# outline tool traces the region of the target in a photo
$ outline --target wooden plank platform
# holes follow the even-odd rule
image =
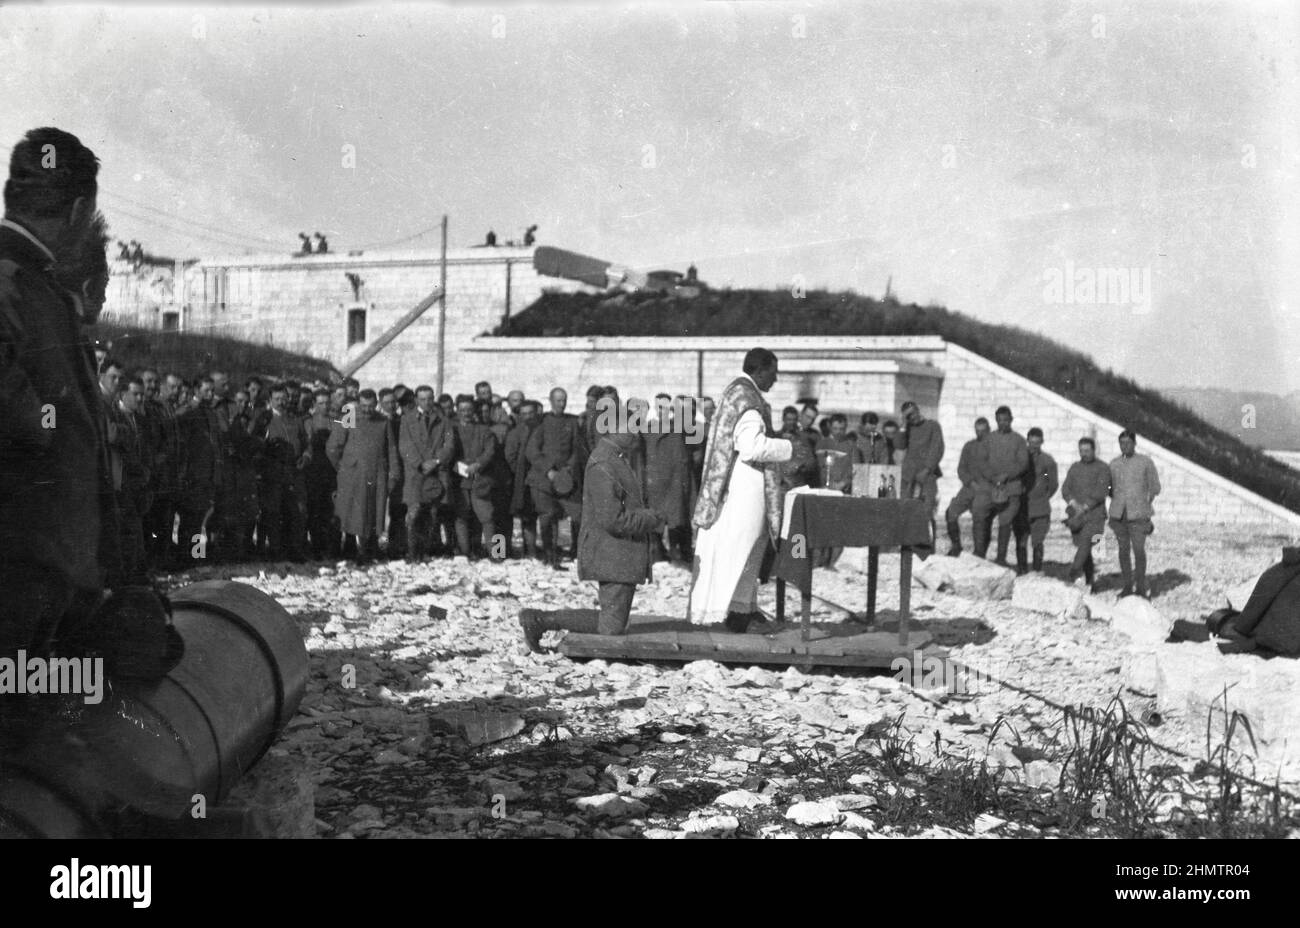
[[[809,640],[805,641],[799,624],[778,625],[772,634],[734,634],[719,626],[702,626],[662,615],[632,615],[627,634],[618,637],[568,632],[559,646],[559,652],[571,658],[599,658],[609,660],[654,660],[687,663],[696,660],[714,660],[722,663],[887,668],[900,656],[911,657],[914,651],[923,651],[925,657],[947,658],[947,651],[932,644],[931,637],[922,627],[912,626],[905,644],[900,644],[898,634],[853,623],[815,624],[810,630]]]

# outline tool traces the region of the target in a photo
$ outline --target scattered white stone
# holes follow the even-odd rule
[[[1015,578],[1013,582],[1012,604],[1016,607],[1072,621],[1086,620],[1089,614],[1085,601],[1084,590],[1056,579],[1037,573],[1029,573]]]
[[[808,683],[808,677],[793,666],[789,666],[783,673],[780,678],[782,688],[787,691],[796,691],[805,687]]]
[[[1120,599],[1112,609],[1110,615],[1111,627],[1130,638],[1135,644],[1160,644],[1168,638],[1172,625],[1172,620],[1165,618],[1147,599],[1137,596],[1128,596]]]
[[[757,665],[753,665],[745,669],[737,682],[757,687],[768,688],[780,685],[781,678],[776,674]]]
[[[751,809],[770,805],[773,799],[769,796],[743,789],[738,789],[721,794],[714,800],[715,804],[730,808],[745,809]]]
[[[878,803],[874,797],[862,794],[840,794],[829,798],[824,801],[834,804],[837,809],[842,812],[857,811],[875,807]]]
[[[617,793],[605,793],[593,796],[583,797],[572,800],[573,804],[579,809],[590,814],[605,816],[613,818],[625,818],[643,814],[648,808],[640,801],[622,796]]]
[[[687,838],[724,837],[735,832],[739,827],[739,821],[735,816],[727,815],[712,815],[686,819],[681,826]]]
[[[738,749],[734,755],[735,759],[747,763],[757,763],[760,759],[762,755],[762,749],[759,747],[750,746]]]
[[[794,709],[804,722],[823,728],[839,731],[848,731],[851,726],[848,720],[838,712],[825,703],[817,703],[795,704]]]
[[[1004,568],[966,552],[955,558],[937,556],[929,557],[913,570],[913,581],[930,590],[945,592],[971,599],[984,601],[1011,599],[1016,574],[1012,569]]]
[[[974,820],[974,831],[978,834],[984,834],[1007,825],[1007,821],[987,813],[982,813]]]
[[[722,776],[744,776],[748,771],[748,764],[742,761],[718,759],[708,768],[708,772],[714,774]]]
[[[1157,693],[1160,677],[1156,646],[1152,645],[1141,646],[1137,645],[1129,645],[1122,654],[1120,672],[1121,680],[1125,688],[1141,695],[1153,696]]]
[[[1084,603],[1089,613],[1089,618],[1093,621],[1100,621],[1109,622],[1116,600],[1111,596],[1098,595],[1085,593]]]
[[[805,801],[796,803],[787,810],[785,817],[789,820],[806,827],[810,827],[839,824],[843,816],[834,803],[828,802]]]
[[[848,831],[834,831],[827,837],[830,839],[848,839],[861,840],[861,836]]]
[[[1044,760],[1035,760],[1025,765],[1023,769],[1024,784],[1032,788],[1057,788],[1061,772],[1061,768],[1057,765]]]
[[[877,831],[873,822],[856,812],[850,811],[845,811],[842,816],[841,827],[858,831],[871,832]]]

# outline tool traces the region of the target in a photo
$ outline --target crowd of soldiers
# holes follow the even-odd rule
[[[255,376],[235,390],[222,370],[189,381],[148,367],[128,374],[116,360],[100,355],[99,380],[109,424],[108,438],[127,575],[141,577],[151,569],[182,569],[203,561],[354,559],[360,565],[381,557],[419,562],[429,557],[536,558],[556,567],[576,557],[586,459],[595,446],[598,408],[619,405],[616,387],[592,385],[581,414],[568,414],[566,390],[552,389],[546,408],[517,389],[502,397],[481,381],[471,394],[437,396],[429,385],[364,389],[351,377],[334,386],[289,380],[268,384]],[[962,551],[959,517],[971,512],[974,554],[986,559],[997,523],[995,563],[1004,566],[1014,538],[1017,572],[1041,571],[1054,494],[1089,515],[1078,527],[1074,574],[1094,583],[1091,547],[1105,524],[1103,503],[1112,492],[1111,468],[1095,460],[1095,442],[1081,442],[1081,458],[1063,485],[1038,427],[1023,436],[1011,428],[1012,411],[1003,405],[995,412],[996,430],[981,417],[957,464],[961,487],[944,512],[951,557]],[[778,435],[795,439],[803,450],[782,468],[782,484],[851,491],[854,463],[897,465],[901,471],[897,495],[920,498],[934,512],[944,443],[941,427],[910,402],[901,408],[903,424],[867,411],[852,432],[845,414],[820,415],[814,402],[784,408]],[[692,518],[714,401],[660,393],[645,409],[649,422],[634,458],[651,506],[666,522],[655,541],[656,559],[690,562]],[[1126,532],[1122,517],[1116,532],[1126,566],[1129,547],[1138,548],[1137,590],[1145,592],[1144,531]],[[834,566],[837,550],[816,553],[819,566]],[[569,524],[567,550],[559,535],[565,519]],[[686,416],[693,429],[673,425]]]
[[[557,387],[548,394],[547,407],[514,389],[503,398],[482,381],[471,394],[437,396],[429,385],[364,389],[351,377],[334,386],[286,380],[269,384],[256,376],[236,388],[223,370],[189,380],[148,367],[130,371],[101,352],[97,360],[124,556],[131,576],[215,562],[262,558],[298,561],[345,557],[364,564],[380,557],[417,561],[442,556],[485,558],[534,557],[557,567],[574,556],[581,518],[583,471],[596,441],[596,408],[603,397],[619,402],[615,387],[591,386],[581,415],[567,414],[567,391]],[[649,496],[666,521],[658,556],[678,561],[690,559],[690,514],[703,462],[703,445],[687,443],[687,431],[668,422],[644,436],[638,459]],[[669,417],[686,415],[706,428],[713,411],[711,401],[661,395],[656,405]],[[567,518],[569,543],[565,551],[560,531]]]

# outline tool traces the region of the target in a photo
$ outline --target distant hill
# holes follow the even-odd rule
[[[644,293],[602,294],[548,293],[491,333],[503,337],[576,336],[754,336],[899,336],[936,335],[972,351],[1104,417],[1127,426],[1156,443],[1284,507],[1300,513],[1300,474],[1273,460],[1226,429],[1232,422],[1221,414],[1216,424],[1156,391],[1097,366],[1089,356],[1042,336],[1017,327],[986,323],[943,308],[879,300],[848,292],[811,291],[798,300],[787,290],[715,290],[692,299]]]
[[[187,379],[216,369],[228,372],[233,383],[243,384],[249,376],[328,381],[339,376],[331,363],[310,356],[273,347],[210,334],[159,331],[103,322],[86,330],[91,339],[111,343],[111,355],[121,361],[129,371],[150,365],[163,373],[175,373]]]
[[[1270,393],[1226,390],[1218,388],[1164,388],[1161,393],[1183,405],[1214,426],[1235,436],[1252,447],[1270,450],[1300,451],[1300,392],[1283,396]],[[1248,427],[1252,421],[1249,407],[1253,407],[1253,427]]]

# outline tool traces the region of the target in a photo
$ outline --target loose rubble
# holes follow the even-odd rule
[[[514,618],[520,608],[595,603],[594,586],[533,563],[399,563],[207,568],[172,578],[174,583],[228,576],[275,596],[298,622],[312,659],[308,694],[275,750],[304,783],[295,827],[327,838],[434,837],[861,838],[940,835],[999,837],[1022,833],[1001,819],[901,830],[890,816],[917,797],[852,759],[908,740],[919,762],[970,757],[1024,790],[1052,790],[1063,772],[1046,754],[1063,705],[1105,706],[1119,694],[1131,712],[1160,720],[1151,737],[1190,756],[1159,755],[1152,761],[1189,772],[1204,752],[1206,714],[1218,695],[1202,686],[1205,674],[1228,666],[1231,708],[1247,712],[1262,749],[1255,775],[1293,785],[1300,781],[1296,752],[1280,749],[1300,696],[1300,662],[1219,655],[1214,645],[1165,644],[1159,630],[1177,618],[1198,618],[1221,603],[1226,590],[1270,564],[1279,540],[1241,535],[1210,541],[1169,531],[1150,550],[1154,602],[1118,600],[1114,564],[1102,563],[1100,590],[1089,596],[1063,582],[1069,539],[1049,537],[1050,577],[1028,579],[973,558],[931,557],[916,569],[912,616],[973,675],[965,691],[920,687],[885,672],[782,669],[698,661],[686,665],[571,661],[557,654],[533,655],[525,648]],[[866,552],[849,548],[834,571],[816,571],[814,621],[835,622],[863,606]],[[636,610],[683,615],[691,577],[683,567],[659,564],[655,583],[638,590]],[[879,599],[883,628],[896,621],[897,557],[882,557]],[[773,588],[764,586],[759,605],[772,612]]]

